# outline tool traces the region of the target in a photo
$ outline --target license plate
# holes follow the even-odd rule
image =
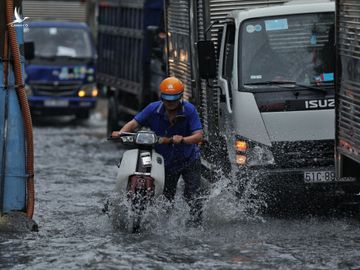
[[[49,99],[44,101],[44,106],[49,107],[67,107],[69,105],[69,101],[68,100],[54,99]]]
[[[304,172],[304,182],[307,183],[317,183],[334,182],[335,180],[335,172],[333,171],[311,171],[309,172]]]

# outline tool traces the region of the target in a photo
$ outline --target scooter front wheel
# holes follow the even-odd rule
[[[129,186],[128,195],[129,200],[131,200],[132,220],[132,229],[131,227],[133,233],[138,233],[140,230],[142,220],[144,212],[152,198],[154,193],[154,189],[153,180],[151,177],[140,177],[134,176],[130,178]]]

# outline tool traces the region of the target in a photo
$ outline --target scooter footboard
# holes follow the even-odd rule
[[[153,149],[151,159],[151,169],[150,173],[137,172],[136,168],[139,149],[132,149],[124,152],[123,156],[122,161],[118,170],[117,179],[115,190],[118,192],[123,193],[128,191],[128,185],[135,181],[135,177],[147,179],[153,179],[153,186],[155,198],[163,194],[165,176],[164,161],[162,156],[154,151]]]

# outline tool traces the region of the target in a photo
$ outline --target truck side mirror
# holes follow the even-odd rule
[[[35,57],[35,49],[34,42],[25,42],[24,45],[24,55],[26,60],[33,60]]]
[[[199,70],[200,77],[203,79],[212,79],[216,78],[216,64],[215,49],[214,45],[212,41],[198,41],[196,45],[197,47],[198,56]]]

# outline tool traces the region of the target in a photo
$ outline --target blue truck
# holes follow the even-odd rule
[[[77,22],[53,21],[33,21],[24,26],[24,38],[25,42],[34,42],[34,58],[26,62],[25,73],[25,84],[29,103],[32,115],[38,116],[70,115],[74,115],[79,119],[87,119],[90,115],[91,110],[95,108],[98,92],[95,82],[96,64],[96,52],[95,45],[88,27],[86,24]]]

